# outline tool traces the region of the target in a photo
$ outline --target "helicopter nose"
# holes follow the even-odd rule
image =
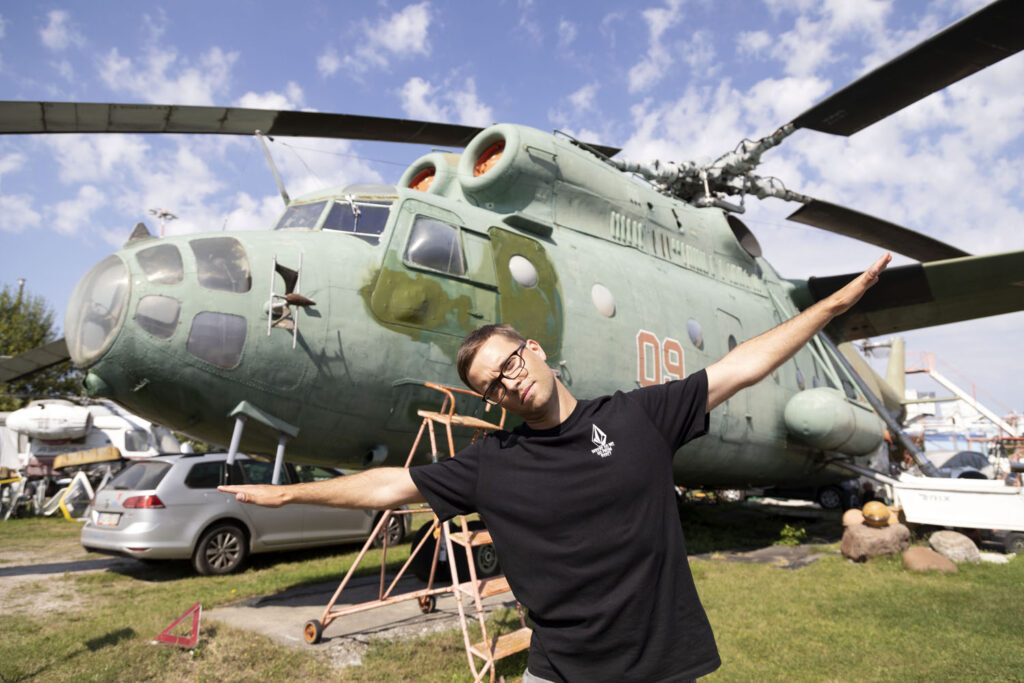
[[[121,258],[112,254],[92,268],[76,286],[68,305],[65,317],[65,335],[71,360],[79,367],[86,366],[98,359],[111,344],[124,320],[130,288],[129,272]]]

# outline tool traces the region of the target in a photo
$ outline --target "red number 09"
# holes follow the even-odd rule
[[[667,337],[662,341],[653,333],[645,330],[640,330],[636,335],[637,347],[637,382],[642,386],[649,386],[677,379],[682,379],[685,375],[685,365],[683,349],[679,341],[673,338]]]

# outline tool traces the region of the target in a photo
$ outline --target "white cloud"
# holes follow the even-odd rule
[[[329,77],[338,71],[341,66],[341,62],[336,51],[333,47],[328,47],[317,59],[317,68],[322,77]]]
[[[269,91],[262,93],[248,92],[236,101],[236,106],[248,108],[280,110],[294,110],[303,107],[304,95],[301,87],[296,82],[288,82],[284,93]]]
[[[15,152],[6,155],[0,158],[0,179],[4,174],[19,170],[24,167],[27,158],[23,153]]]
[[[50,136],[43,139],[45,144],[52,149],[59,166],[59,180],[68,184],[122,178],[126,168],[130,171],[140,169],[144,166],[150,151],[149,145],[139,136],[123,135],[100,135],[94,136],[71,134]]]
[[[596,95],[600,87],[598,83],[592,83],[582,87],[568,96],[568,101],[572,106],[576,115],[578,115],[589,110],[593,109]]]
[[[55,51],[61,51],[73,46],[81,46],[84,42],[84,38],[71,24],[69,13],[63,10],[52,10],[47,14],[48,24],[38,32],[44,45],[48,48]]]
[[[131,94],[151,103],[166,103],[204,105],[215,105],[215,96],[221,96],[227,92],[230,81],[231,70],[238,57],[238,52],[226,52],[218,47],[211,48],[194,63],[184,57],[180,60],[174,47],[165,46],[158,50],[153,49],[140,59],[124,58],[115,47],[100,60],[100,76],[113,91]]]
[[[467,77],[460,88],[447,82],[441,86],[437,86],[419,77],[413,77],[407,81],[399,92],[403,109],[410,118],[432,121],[444,121],[482,127],[490,125],[494,120],[491,108],[480,101],[477,95],[474,79]]]
[[[407,58],[416,55],[430,55],[429,30],[431,19],[431,10],[429,1],[407,6],[406,8],[372,24],[363,20],[358,25],[360,39],[354,52],[343,59],[345,64],[361,73],[373,68],[387,68],[391,57]]]
[[[106,204],[106,197],[95,186],[89,185],[81,186],[75,199],[58,202],[54,210],[54,214],[50,222],[53,229],[62,234],[71,235],[78,233],[83,227],[90,224],[94,212]]]
[[[770,46],[773,40],[769,33],[763,30],[745,31],[739,33],[736,40],[738,49],[741,54],[757,55]]]
[[[669,50],[662,43],[662,35],[682,20],[682,0],[667,0],[665,7],[647,9],[642,13],[648,28],[649,36],[649,43],[646,57],[632,67],[628,74],[629,92],[634,93],[646,91],[660,80],[673,61]]]
[[[70,82],[74,82],[74,70],[70,61],[65,59],[53,64],[59,75],[66,80]]]
[[[558,29],[558,47],[564,49],[569,47],[575,41],[578,32],[576,24],[564,19],[560,19]]]
[[[0,231],[11,232],[19,232],[25,229],[39,226],[42,219],[41,215],[32,208],[33,196],[26,194],[9,195],[3,193],[0,197]]]
[[[696,75],[708,76],[716,72],[715,60],[716,54],[711,33],[706,30],[698,30],[692,34],[690,40],[682,45],[680,51],[682,59]]]

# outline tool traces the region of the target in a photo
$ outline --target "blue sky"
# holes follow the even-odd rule
[[[231,2],[117,3],[100,1],[90,3],[0,2],[0,99],[205,104],[304,109],[479,124],[505,121],[568,131],[582,138],[624,147],[623,158],[709,161],[744,138],[764,136],[831,92],[985,3],[972,0],[775,0],[549,3],[526,0],[498,2]],[[257,142],[248,138],[59,135],[0,137],[0,281],[14,285],[20,276],[61,315],[73,287],[86,270],[122,244],[137,221],[156,225],[148,209],[165,208],[179,216],[168,233],[267,228],[282,208]],[[761,172],[782,178],[788,187],[895,221],[976,254],[1024,249],[1024,55],[1017,55],[848,139],[801,131],[768,155]],[[1024,409],[1019,342],[1024,336],[1024,313],[907,334],[908,355],[931,350],[957,381],[977,383],[979,397],[999,412]],[[406,145],[282,138],[272,148],[292,193],[348,182],[393,182],[424,149]],[[783,220],[797,206],[757,200],[743,218],[756,233],[768,258],[785,277],[856,272],[873,260],[879,249]]]

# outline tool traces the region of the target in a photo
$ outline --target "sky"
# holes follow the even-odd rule
[[[86,3],[0,2],[0,99],[211,105],[323,111],[480,125],[509,122],[565,131],[582,139],[623,147],[619,159],[709,162],[744,139],[768,134],[829,94],[984,4],[976,0],[772,0],[555,3],[520,0],[497,2],[322,2],[192,1],[127,3],[98,0]],[[179,218],[167,224],[167,233],[269,229],[284,208],[257,141],[246,137],[123,135],[0,136],[0,281],[47,298],[60,321],[75,283],[90,267],[121,246],[139,220],[159,230],[150,209],[167,209]],[[1024,55],[1017,54],[847,139],[803,130],[766,155],[760,174],[778,176],[790,189],[876,215],[977,254],[1024,249]],[[941,370],[1000,413],[1024,410],[1019,340],[1024,339],[1024,312],[904,334],[910,363],[929,351]],[[280,138],[270,146],[292,196],[326,186],[359,182],[395,183],[406,166],[428,150],[412,145]],[[777,200],[750,201],[743,219],[756,235],[767,258],[784,277],[855,273],[874,261],[881,249],[784,220],[798,206]]]

